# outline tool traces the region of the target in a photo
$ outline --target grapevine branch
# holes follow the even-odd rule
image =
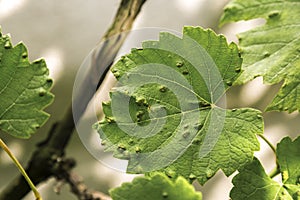
[[[26,171],[34,184],[37,185],[45,181],[51,177],[60,177],[64,174],[64,180],[70,184],[73,193],[80,199],[82,193],[80,189],[82,182],[78,182],[71,170],[74,167],[75,163],[65,166],[64,162],[60,162],[65,156],[65,149],[75,128],[75,125],[78,121],[84,112],[95,91],[91,93],[79,96],[74,99],[73,106],[78,106],[80,111],[73,121],[72,105],[70,105],[66,113],[61,121],[53,125],[46,140],[38,144],[37,148],[31,157],[28,165]],[[130,30],[137,16],[146,0],[122,0],[116,15],[112,24],[102,39],[107,41],[97,51],[95,55],[97,58],[94,64],[94,69],[90,67],[91,73],[94,70],[101,71],[101,77],[97,77],[95,82],[95,77],[89,76],[85,77],[89,80],[83,81],[87,83],[86,87],[90,87],[94,85],[100,86],[109,68],[114,61],[115,57],[127,35],[122,33]],[[25,180],[22,176],[19,176],[4,189],[0,195],[0,200],[18,200],[23,198],[30,190],[30,188]],[[109,37],[118,34],[121,36],[109,41]],[[103,195],[99,200],[109,199],[109,197]],[[100,67],[98,63],[102,63]],[[83,190],[87,191],[87,187]]]

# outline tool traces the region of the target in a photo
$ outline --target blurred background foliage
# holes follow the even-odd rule
[[[27,163],[37,143],[45,138],[49,129],[53,123],[61,118],[71,98],[73,84],[77,70],[90,50],[94,48],[110,24],[118,7],[119,0],[66,0],[62,1],[54,0],[0,0],[0,23],[3,34],[10,33],[14,44],[23,41],[28,48],[30,61],[44,56],[50,70],[50,75],[54,80],[54,86],[52,90],[56,97],[54,102],[47,110],[51,115],[50,120],[29,140],[16,139],[6,135],[1,136],[24,165]],[[226,35],[228,41],[237,41],[235,34],[249,29],[265,22],[260,19],[230,24],[218,29],[218,21],[222,13],[222,9],[229,0],[148,0],[144,6],[133,28],[158,27],[170,29],[181,32],[183,25],[201,26],[207,28],[211,28],[218,33]],[[119,186],[122,182],[130,180],[135,177],[107,167],[91,156],[82,144],[77,134],[74,134],[67,149],[67,156],[75,158],[78,162],[75,171],[82,176],[89,187],[107,193],[109,188]],[[263,110],[273,97],[279,85],[271,86],[262,85],[262,78],[258,78],[243,86],[234,87],[228,91],[227,98],[228,107],[243,107],[248,106]],[[265,135],[274,144],[287,134],[294,138],[300,131],[300,117],[298,111],[291,114],[283,112],[264,113],[265,121]],[[203,192],[204,199],[211,199],[218,200],[229,199],[229,193],[232,186],[231,178],[227,178],[219,171],[216,176],[203,186],[195,185],[197,189]],[[19,173],[6,154],[0,150],[0,191]],[[71,200],[76,198],[69,191],[68,186],[63,187],[61,193],[57,196],[53,191],[56,184],[56,180],[50,180],[39,186],[44,199]],[[261,151],[256,154],[269,172],[274,166],[275,158],[269,147],[261,140]],[[25,200],[33,199],[33,194],[28,194]]]

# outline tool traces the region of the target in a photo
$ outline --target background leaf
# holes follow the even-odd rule
[[[134,179],[132,183],[123,183],[121,187],[111,190],[110,193],[113,199],[114,200],[137,200],[141,199],[146,200],[163,200],[167,199],[172,200],[201,200],[202,196],[200,192],[196,192],[192,185],[189,184],[187,180],[186,181],[183,177],[179,177],[173,181],[166,176],[162,174],[157,174],[152,177],[139,177]]]
[[[227,110],[217,106],[219,99],[237,78],[240,72],[241,59],[238,54],[237,46],[232,43],[228,45],[225,38],[217,35],[210,30],[204,30],[199,27],[185,27],[183,33],[183,39],[177,37],[168,33],[161,33],[159,41],[151,41],[143,43],[143,49],[133,49],[131,53],[121,58],[112,69],[119,82],[111,93],[112,101],[102,104],[106,119],[95,125],[99,133],[106,151],[113,151],[115,157],[129,160],[127,171],[131,173],[142,173],[161,170],[165,172],[170,177],[182,176],[191,180],[198,179],[202,185],[209,179],[221,168],[227,176],[231,174],[246,163],[252,160],[253,151],[260,149],[255,133],[262,133],[263,122],[259,111],[247,108]]]
[[[247,20],[251,19],[262,18],[266,19],[266,24],[238,35],[243,58],[244,60],[242,68],[244,71],[236,83],[242,84],[258,76],[263,76],[265,83],[272,84],[278,83],[283,80],[284,82],[280,90],[267,109],[268,111],[275,110],[292,112],[296,110],[300,111],[300,100],[298,97],[300,93],[300,61],[299,57],[300,49],[300,0],[258,0],[254,1],[232,0],[225,8],[225,12],[221,19],[221,24],[233,21]]]
[[[28,53],[24,44],[20,43],[13,48],[10,39],[7,35],[3,37],[0,32],[0,111],[0,130],[8,133],[16,137],[23,138],[29,138],[36,130],[38,128],[43,125],[49,116],[49,115],[42,110],[53,101],[53,96],[49,91],[53,82],[48,76],[48,70],[44,60],[38,60],[31,63],[28,60]]]

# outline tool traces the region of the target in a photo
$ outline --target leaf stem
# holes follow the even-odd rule
[[[274,178],[276,176],[280,173],[280,169],[279,169],[278,165],[269,173],[269,177],[272,178]]]
[[[276,149],[270,141],[265,137],[261,134],[258,134],[259,138],[260,137],[265,141],[275,154],[276,154]]]
[[[279,165],[277,159],[276,160],[276,167],[269,173],[269,177],[272,178],[273,178],[280,173]],[[274,145],[265,137],[263,137],[265,136],[261,134],[257,134],[268,144],[268,146],[271,148],[275,155],[276,155],[276,149]]]
[[[34,194],[36,198],[36,200],[42,200],[42,198],[35,186],[30,179],[24,169],[21,165],[17,159],[10,150],[7,146],[0,137],[0,145],[2,149],[6,152],[13,161],[16,166],[19,170],[28,183]]]

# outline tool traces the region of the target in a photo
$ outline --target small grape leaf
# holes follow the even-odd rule
[[[9,36],[5,35],[2,36],[0,31],[0,110],[0,130],[8,133],[16,137],[23,138],[28,138],[35,132],[37,128],[43,125],[48,118],[50,116],[42,110],[53,101],[53,96],[49,91],[53,82],[48,76],[48,70],[44,60],[37,60],[32,63],[29,62],[27,49],[22,42],[13,47],[10,40]]]
[[[294,188],[298,185],[298,188],[299,196],[300,199],[300,137],[299,137],[293,141],[289,137],[285,137],[277,146],[277,150],[276,150],[278,162],[280,167],[280,170],[282,174],[282,182],[290,189]],[[289,191],[291,195],[294,195],[295,191],[291,190],[292,191]]]
[[[260,163],[258,159],[254,158],[254,160],[243,168],[240,171],[232,180],[234,186],[230,193],[230,197],[234,200],[277,200],[281,199],[288,200],[293,200],[293,199],[286,189],[277,182],[273,180],[265,173],[264,169]]]
[[[265,172],[262,166],[258,160],[254,158],[254,161],[243,168],[238,175],[235,176],[233,180],[234,187],[230,193],[233,200],[251,200],[262,199],[260,200],[279,199],[284,199],[299,200],[300,198],[300,137],[293,141],[289,137],[285,137],[277,146],[277,151],[276,149],[277,158],[282,178],[283,185],[271,179]]]
[[[163,171],[170,177],[182,176],[191,180],[197,179],[202,185],[220,169],[228,176],[253,158],[253,151],[259,150],[259,145],[255,133],[262,133],[263,125],[261,112],[250,108],[234,109],[224,109],[218,106],[220,98],[236,79],[239,75],[241,62],[237,47],[234,43],[228,45],[224,36],[216,35],[212,30],[205,30],[199,27],[184,27],[182,39],[169,33],[161,33],[159,41],[148,41],[143,43],[143,49],[133,49],[130,54],[122,57],[113,67],[112,71],[118,80],[118,84],[111,93],[111,102],[103,103],[103,111],[106,117],[94,126],[99,133],[106,151],[113,151],[115,157],[128,160],[127,173],[142,173],[154,171]]]
[[[165,175],[161,174],[157,174],[151,177],[138,177],[133,180],[132,183],[123,183],[121,187],[115,188],[110,191],[110,194],[113,200],[137,200],[141,199],[146,200],[163,200],[167,199],[172,200],[201,200],[202,196],[200,192],[196,192],[193,186],[189,184],[187,180],[182,177],[178,177],[174,182]]]
[[[244,71],[235,84],[242,84],[258,76],[263,76],[265,83],[272,84],[278,83],[283,80],[284,82],[280,90],[269,106],[267,107],[267,111],[275,110],[292,112],[296,110],[300,111],[300,98],[298,98],[300,91],[300,61],[299,57],[300,49],[300,0],[258,0],[254,1],[232,0],[225,8],[225,12],[221,19],[221,25],[228,22],[253,19],[258,18],[264,18],[268,22],[264,25],[238,35],[243,59],[244,59],[242,67]]]

